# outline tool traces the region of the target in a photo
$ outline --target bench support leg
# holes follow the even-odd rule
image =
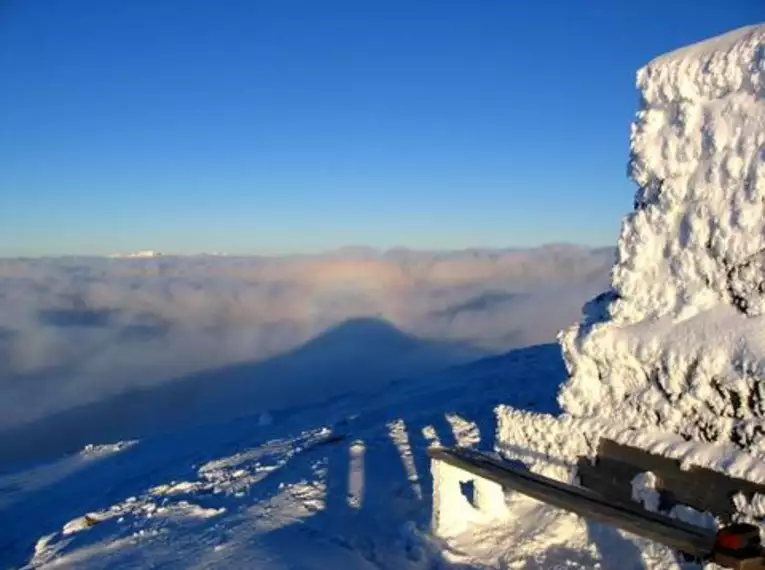
[[[502,517],[508,513],[504,489],[500,484],[478,477],[457,467],[438,460],[433,460],[430,465],[433,478],[433,508],[432,529],[435,535],[443,537],[453,536],[467,529],[471,524]],[[463,485],[472,483],[473,494],[472,501],[463,493]]]

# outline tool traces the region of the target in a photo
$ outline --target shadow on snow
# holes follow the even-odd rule
[[[12,433],[0,434],[0,449],[16,440],[16,443],[70,451],[80,449],[85,443],[102,442],[154,433],[132,448],[94,462],[0,511],[0,560],[22,564],[31,557],[35,540],[44,534],[59,531],[65,523],[90,511],[100,510],[167,481],[196,480],[198,465],[256,447],[274,437],[285,437],[328,424],[338,437],[292,455],[285,464],[251,487],[249,498],[197,497],[199,501],[228,507],[223,522],[217,518],[200,525],[199,534],[177,538],[198,548],[199,537],[210,533],[239,537],[221,551],[210,548],[205,557],[211,565],[266,559],[279,568],[322,568],[322,561],[302,559],[298,548],[288,546],[297,539],[347,555],[336,567],[400,567],[401,563],[438,567],[418,533],[427,529],[431,516],[432,483],[426,450],[434,435],[444,445],[457,444],[462,436],[449,420],[455,416],[475,424],[480,432],[480,448],[492,449],[495,435],[494,407],[502,402],[520,409],[557,413],[556,390],[566,375],[559,348],[555,343],[521,349],[468,364],[385,383],[386,376],[374,367],[388,355],[407,354],[414,370],[462,361],[478,352],[474,348],[407,337],[380,320],[366,319],[345,324],[293,352],[264,363],[238,365],[196,375],[175,383],[85,406]],[[324,509],[266,532],[256,531],[247,510],[284,492],[284,488],[317,478],[317,464],[323,465]],[[261,395],[257,378],[279,378],[262,401],[276,402],[304,387],[314,370],[311,398],[320,401],[320,393],[335,395],[313,404],[297,405],[274,413],[274,426],[260,426],[254,408],[237,402]],[[169,407],[182,407],[181,419],[219,420],[217,425],[190,426],[176,434],[156,435],[172,425],[170,418],[156,417]],[[175,560],[177,547],[165,562],[167,567],[188,567],[189,560]],[[230,404],[234,409],[227,410],[235,419],[206,414]],[[359,391],[355,378],[371,376],[370,385]]]

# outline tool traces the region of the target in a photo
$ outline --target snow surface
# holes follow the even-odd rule
[[[121,444],[94,446],[55,462],[38,465],[0,477],[0,498],[12,497],[0,511],[0,566],[4,568],[76,568],[85,570],[115,568],[257,568],[263,570],[315,570],[329,568],[376,570],[451,570],[591,568],[686,569],[669,549],[545,505],[437,465],[431,465],[425,453],[429,446],[458,444],[481,449],[510,449],[501,439],[513,426],[522,437],[518,443],[529,449],[536,443],[525,439],[545,432],[546,438],[536,438],[553,455],[575,440],[586,448],[586,439],[572,438],[583,425],[562,424],[556,416],[555,394],[566,373],[557,345],[528,348],[424,377],[406,379],[379,393],[341,398],[275,415],[273,423],[262,425],[259,415]],[[12,487],[20,481],[38,482],[25,488]],[[512,409],[516,415],[514,426],[508,421]]]
[[[432,375],[403,380],[378,393],[337,398],[315,405],[273,414],[272,422],[262,422],[261,414],[130,442],[92,446],[55,462],[32,466],[0,476],[0,529],[0,568],[257,568],[265,570],[334,568],[421,570],[439,568],[485,568],[489,559],[458,546],[463,534],[448,542],[431,535],[433,484],[426,449],[436,442],[493,448],[495,431],[494,408],[503,401],[523,408],[554,412],[556,388],[566,375],[557,346],[549,345],[521,350]],[[480,491],[475,497],[479,505],[501,507],[500,500],[482,501]],[[527,550],[527,556],[537,556],[543,545],[539,536],[534,551]],[[522,381],[534,375],[533,384]],[[507,385],[517,386],[509,395]],[[601,557],[595,546],[591,555]]]
[[[624,219],[610,289],[584,306],[584,320],[559,335],[570,376],[560,395],[560,403],[568,414],[617,418],[620,424],[672,431],[697,441],[730,442],[756,453],[765,450],[765,402],[761,380],[765,375],[765,215],[762,206],[765,195],[765,25],[747,27],[655,59],[637,73],[641,104],[632,128],[630,174],[638,186],[634,211]]]
[[[256,568],[267,570],[342,568],[346,569],[447,570],[591,568],[690,569],[698,566],[679,563],[670,549],[551,507],[429,462],[425,451],[432,445],[459,445],[497,451],[509,458],[517,458],[533,469],[568,478],[575,453],[590,453],[599,433],[614,429],[613,423],[556,415],[555,396],[566,372],[557,345],[524,349],[436,374],[404,380],[379,393],[340,398],[278,414],[264,425],[260,414],[138,441],[92,446],[60,460],[0,476],[0,558],[3,568]],[[680,438],[625,429],[615,437],[676,454],[705,455]],[[730,455],[710,444],[704,444],[709,465]],[[757,467],[742,454],[739,470]]]

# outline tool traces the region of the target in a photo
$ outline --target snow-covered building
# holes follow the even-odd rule
[[[765,24],[743,28],[655,59],[637,72],[640,106],[632,127],[629,173],[638,186],[633,210],[623,221],[611,288],[584,306],[584,319],[559,335],[570,377],[558,396],[563,410],[573,417],[615,418],[621,426],[650,426],[704,442],[732,442],[751,451],[765,450],[765,201]]]

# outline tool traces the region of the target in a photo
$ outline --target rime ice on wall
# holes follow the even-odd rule
[[[628,323],[669,314],[678,317],[689,316],[728,299],[727,272],[764,249],[762,198],[765,194],[765,45],[765,27],[749,27],[657,59],[638,72],[638,83],[643,99],[634,124],[631,145],[630,175],[640,187],[636,196],[636,210],[625,221],[618,247],[619,259],[613,274],[613,286],[624,299],[616,303],[612,313],[615,320]]]
[[[584,321],[559,334],[570,376],[558,397],[565,411],[576,416],[611,416],[623,424],[656,426],[704,441],[730,440],[745,448],[765,446],[765,292],[765,25],[744,28],[655,59],[637,73],[641,100],[631,137],[630,175],[638,186],[634,210],[623,222],[611,289],[586,305]]]

